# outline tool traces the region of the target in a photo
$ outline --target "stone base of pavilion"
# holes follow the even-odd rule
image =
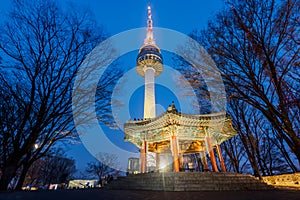
[[[120,177],[116,180],[107,185],[108,189],[138,190],[145,190],[168,191],[222,191],[229,190],[233,191],[246,190],[272,190],[275,188],[261,181],[250,175],[241,174],[233,173],[225,173],[203,172],[162,172],[160,173],[153,173],[135,174],[131,174],[126,177]]]

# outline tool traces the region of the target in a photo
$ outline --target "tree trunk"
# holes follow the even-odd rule
[[[2,170],[2,175],[0,181],[0,191],[3,191],[7,190],[10,183],[14,176],[15,176],[16,172],[17,168],[16,170],[16,164],[15,166],[12,162],[11,164],[9,164],[2,169],[3,171]]]
[[[23,166],[23,170],[22,168],[21,174],[18,180],[17,184],[15,188],[15,190],[22,190],[22,187],[26,177],[27,172],[30,166],[29,164],[24,164]]]
[[[251,142],[249,146],[248,143],[250,141],[246,136],[242,134],[242,132],[241,131],[240,136],[241,140],[243,145],[245,149],[245,151],[247,155],[251,166],[253,170],[255,176],[258,177],[259,177],[260,181],[262,178],[261,173],[260,173],[258,165],[256,158],[255,153],[253,149],[253,144],[252,146]],[[250,149],[249,147],[250,145]]]
[[[290,156],[286,150],[284,144],[281,142],[280,141],[281,147],[278,148],[281,150],[281,151],[285,159],[290,167],[293,171],[293,172],[297,172],[298,170],[294,163],[291,159]]]

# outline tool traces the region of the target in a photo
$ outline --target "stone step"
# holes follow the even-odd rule
[[[238,179],[234,180],[235,179],[229,180],[224,180],[220,179],[216,180],[217,179],[212,180],[206,179],[193,179],[189,180],[187,179],[183,180],[179,179],[170,179],[166,180],[158,179],[145,179],[141,180],[137,179],[130,179],[126,180],[119,180],[120,182],[133,183],[138,183],[142,184],[145,183],[154,182],[158,184],[161,183],[165,183],[163,184],[170,183],[178,183],[187,182],[191,184],[202,184],[217,183],[221,184],[223,183],[227,184],[234,183],[257,183],[257,180],[250,179],[246,179],[242,180]]]
[[[175,173],[170,172],[166,173],[154,173],[131,175],[124,177],[120,178],[106,186],[110,189],[125,189],[148,190],[153,190],[176,191],[194,191],[209,190],[207,191],[216,190],[262,190],[273,189],[273,187],[266,184],[258,180],[254,177],[249,175],[232,173],[193,173],[183,172]]]
[[[246,183],[242,184],[238,183],[232,184],[234,183],[229,184],[211,183],[207,184],[203,184],[185,183],[168,183],[162,184],[164,183],[146,184],[138,184],[132,183],[120,182],[116,184],[113,185],[117,185],[124,186],[122,185],[129,186],[133,186],[133,187],[137,185],[138,186],[145,186],[149,185],[151,186],[155,186],[155,185],[160,187],[165,186],[163,187],[172,186],[182,186],[180,185],[185,184],[188,186],[184,186],[182,187],[187,187],[191,186],[200,187],[209,186],[209,187],[213,186],[222,187],[229,187],[233,188],[242,187],[247,187],[258,186],[265,187],[266,185],[255,183]]]
[[[212,185],[225,186],[232,185],[230,186],[239,185],[265,185],[265,184],[257,182],[233,182],[227,183],[229,182],[182,182],[178,181],[174,182],[164,182],[158,181],[152,182],[140,182],[127,181],[121,182],[121,181],[116,184],[129,185],[149,185],[149,184],[150,183],[155,183],[155,185],[180,185],[186,183],[188,183],[188,185],[197,185],[201,186],[206,185]],[[151,185],[153,185],[154,184],[150,184]]]

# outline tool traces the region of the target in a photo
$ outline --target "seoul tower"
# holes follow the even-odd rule
[[[151,12],[151,8],[152,7],[148,6],[148,15],[147,24],[146,37],[144,41],[144,45],[139,49],[139,53],[137,57],[137,62],[136,67],[137,73],[141,76],[145,77],[144,105],[144,119],[147,119],[156,117],[155,87],[155,83],[154,81],[155,77],[161,74],[163,70],[163,61],[161,53],[159,47],[155,43],[153,36],[152,17]]]

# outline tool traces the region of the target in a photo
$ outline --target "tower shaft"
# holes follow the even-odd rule
[[[144,118],[152,118],[156,117],[155,104],[156,106],[155,97],[155,91],[154,76],[155,72],[153,68],[147,67],[145,70],[145,81],[144,106]]]

